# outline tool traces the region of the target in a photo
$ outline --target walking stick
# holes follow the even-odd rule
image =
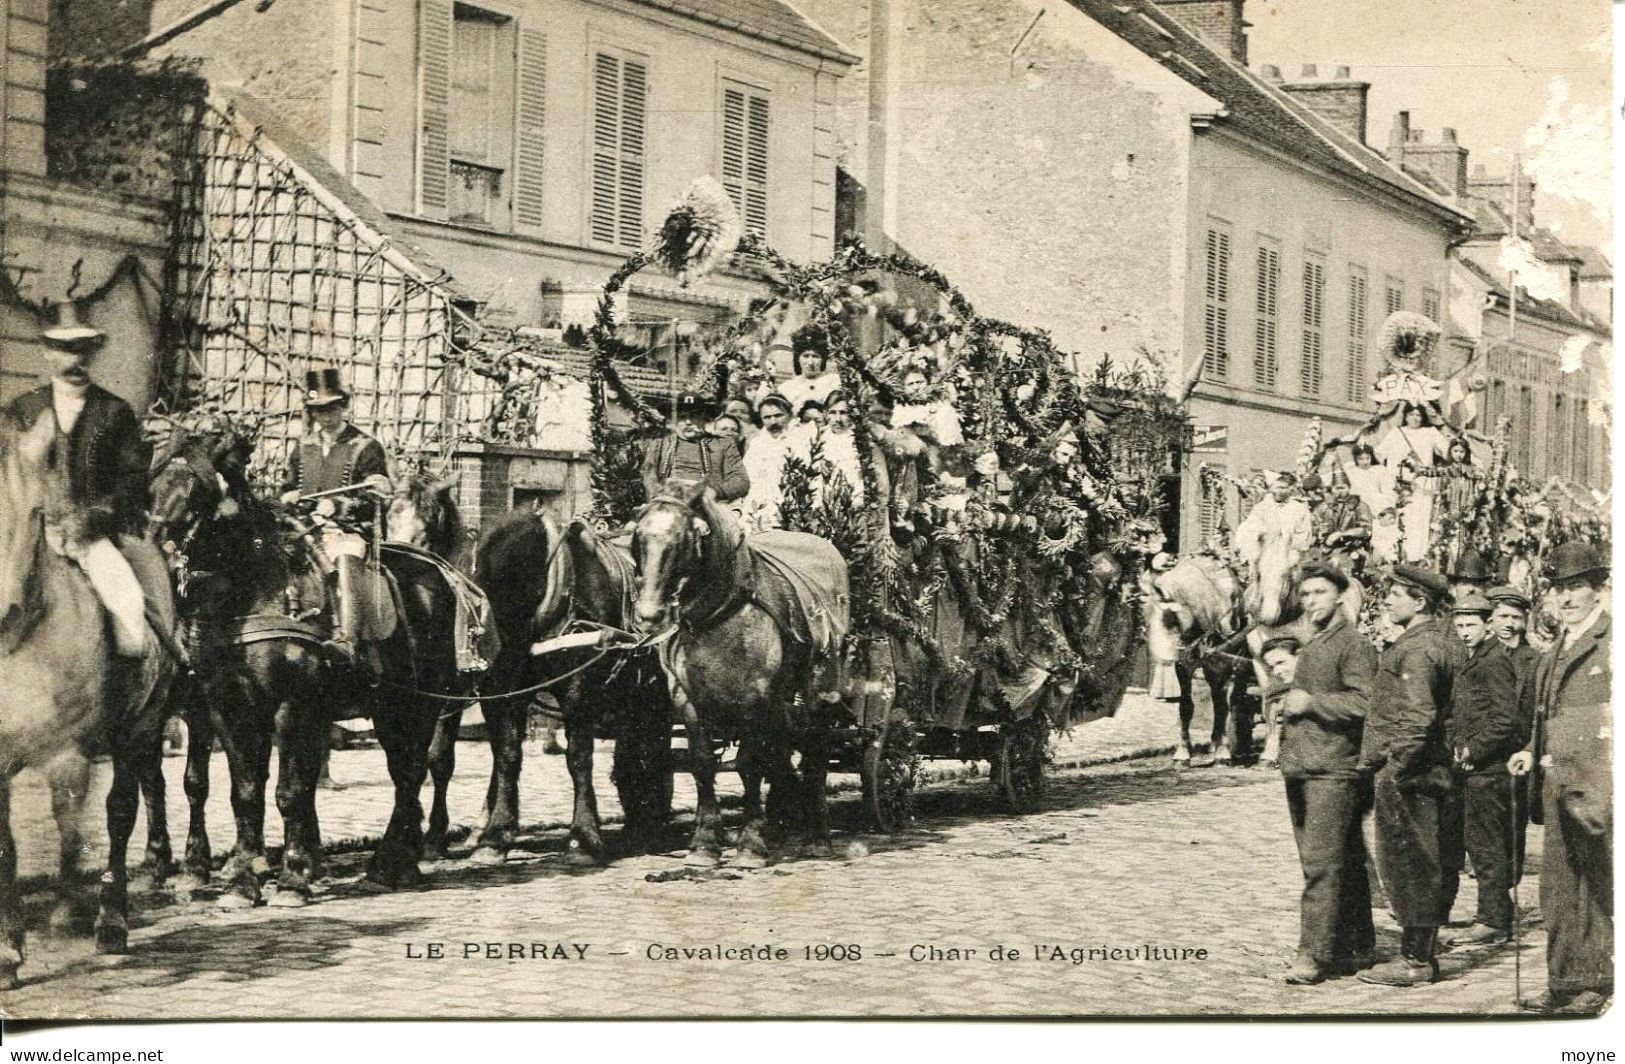
[[[1523,869],[1523,863],[1518,844],[1519,811],[1517,804],[1517,789],[1519,777],[1509,773],[1509,807],[1512,814],[1510,818],[1510,852],[1513,870],[1511,939],[1514,959],[1514,1007],[1518,1009],[1522,1000],[1521,985],[1521,943],[1520,936],[1521,914],[1519,899],[1519,883]]]

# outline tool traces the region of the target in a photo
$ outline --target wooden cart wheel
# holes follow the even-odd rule
[[[912,821],[912,804],[915,781],[915,767],[911,753],[899,744],[888,742],[888,737],[907,726],[893,722],[882,728],[866,743],[861,757],[860,768],[864,805],[871,825],[878,832],[892,834],[906,829]]]
[[[1044,783],[1044,768],[1047,758],[1048,729],[1045,719],[1040,713],[1021,720],[1003,725],[999,729],[1000,743],[998,753],[992,764],[991,776],[1011,812],[1025,814],[1037,810],[1042,795]]]

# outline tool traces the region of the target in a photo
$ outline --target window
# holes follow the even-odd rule
[[[1552,421],[1549,431],[1549,437],[1552,442],[1552,447],[1547,475],[1566,476],[1568,472],[1570,426],[1567,419],[1568,412],[1563,394],[1554,394],[1552,401]]]
[[[1386,314],[1392,314],[1404,308],[1404,282],[1390,276],[1387,280],[1386,297]]]
[[[1509,413],[1506,402],[1506,382],[1498,377],[1491,380],[1488,386],[1484,422],[1480,430],[1492,434],[1498,432],[1500,419]]]
[[[593,71],[592,189],[589,228],[592,241],[632,249],[642,244],[643,230],[646,131],[647,61],[639,56],[601,51],[596,54]]]
[[[768,211],[769,120],[770,112],[769,98],[763,91],[728,81],[723,88],[722,155],[722,182],[740,215],[746,231],[761,236],[766,235]]]
[[[1533,476],[1533,442],[1535,435],[1535,405],[1532,387],[1526,385],[1519,388],[1519,406],[1517,420],[1514,427],[1515,436],[1517,440],[1518,468],[1527,476]]]
[[[1323,375],[1325,269],[1324,261],[1308,257],[1304,262],[1303,329],[1301,371],[1302,393],[1307,396],[1319,396]]]
[[[1203,372],[1209,379],[1226,380],[1229,370],[1228,342],[1230,235],[1227,231],[1211,227],[1207,233],[1205,248],[1204,321],[1204,335]]]
[[[1360,404],[1365,402],[1369,390],[1366,377],[1366,356],[1367,348],[1369,280],[1363,268],[1351,266],[1349,284],[1348,355],[1348,369],[1346,398],[1349,403]]]
[[[1575,481],[1588,484],[1590,473],[1589,434],[1589,401],[1581,399],[1573,402],[1573,461],[1572,476]]]
[[[1440,296],[1436,290],[1429,288],[1424,288],[1422,295],[1422,314],[1429,319],[1436,323],[1442,323],[1441,319]]]
[[[1256,307],[1254,380],[1258,386],[1271,389],[1276,387],[1279,364],[1278,352],[1280,255],[1278,248],[1261,243],[1257,250]]]
[[[540,30],[521,26],[512,18],[449,0],[418,0],[419,119],[417,209],[424,216],[506,230],[513,222],[536,227],[541,221],[542,108],[544,97],[544,37]]]

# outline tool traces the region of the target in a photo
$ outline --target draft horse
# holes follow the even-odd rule
[[[800,751],[800,805],[813,849],[829,850],[826,781],[830,752],[829,704],[814,689],[814,645],[836,650],[847,626],[847,572],[844,560],[830,541],[801,532],[760,532],[745,540],[735,520],[721,509],[710,489],[675,481],[639,512],[632,540],[637,592],[635,614],[639,627],[647,631],[674,622],[675,634],[661,646],[661,656],[674,706],[687,730],[698,803],[688,862],[705,866],[720,861],[721,822],[715,787],[717,761],[713,739],[738,736],[738,771],[744,786],[744,822],[734,863],[743,867],[761,867],[768,855],[761,787],[765,777],[776,792],[797,793],[790,753]],[[820,573],[824,596],[814,607],[825,616],[809,616],[806,602],[776,616],[766,604],[777,599],[758,552],[771,544],[791,549],[800,560],[803,573]],[[797,608],[802,622],[824,630],[806,642],[791,635]]]
[[[114,777],[107,801],[108,861],[101,883],[94,931],[98,951],[123,954],[128,948],[128,898],[127,847],[139,806],[141,780],[160,770],[165,703],[175,664],[150,635],[147,655],[138,663],[115,659],[103,607],[82,571],[54,548],[55,531],[72,520],[63,457],[59,455],[54,421],[47,416],[25,431],[0,418],[0,687],[6,691],[6,712],[0,715],[0,990],[15,987],[24,957],[24,917],[16,879],[17,853],[10,825],[10,784],[21,769],[106,752],[111,756]],[[160,619],[169,620],[170,603],[161,602]]]
[[[574,520],[564,527],[548,513],[525,508],[504,517],[480,540],[476,579],[489,596],[502,645],[484,686],[499,695],[482,702],[493,750],[493,773],[487,799],[487,817],[473,858],[480,863],[500,863],[514,843],[519,821],[519,783],[530,696],[503,698],[501,692],[526,690],[545,682],[556,699],[566,732],[566,759],[574,794],[567,859],[573,864],[608,862],[593,777],[594,739],[607,734],[615,736],[613,777],[623,810],[625,849],[641,849],[655,844],[667,824],[671,801],[670,739],[673,710],[653,650],[604,653],[595,646],[565,647],[537,656],[532,649],[581,629],[611,634],[632,628],[633,571],[628,545],[599,535],[583,520]]]

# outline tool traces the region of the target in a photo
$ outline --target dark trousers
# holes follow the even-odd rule
[[[1438,891],[1438,925],[1448,924],[1459,888],[1460,878],[1466,867],[1466,808],[1465,793],[1459,777],[1452,779],[1453,787],[1438,796],[1440,880]]]
[[[1459,874],[1460,860],[1456,858],[1449,894],[1445,894],[1444,860],[1449,855],[1442,843],[1442,799],[1449,789],[1401,791],[1395,783],[1392,764],[1385,764],[1375,776],[1373,793],[1378,865],[1389,902],[1398,922],[1405,927],[1437,927],[1445,921],[1441,914],[1453,900],[1455,876]]]
[[[1361,828],[1363,815],[1370,803],[1369,786],[1361,779],[1287,778],[1286,785],[1287,802],[1304,878],[1300,907],[1299,954],[1323,966],[1371,951],[1374,944],[1370,889],[1366,869],[1367,856]]]
[[[1565,810],[1548,775],[1543,794],[1544,829],[1543,863],[1540,879],[1540,901],[1547,928],[1549,988],[1570,993],[1589,989],[1611,994],[1613,986],[1613,935],[1612,844],[1610,834],[1594,835],[1581,828]]]
[[[1516,811],[1513,790],[1518,781],[1498,766],[1487,771],[1456,775],[1463,814],[1463,839],[1477,878],[1477,905],[1474,922],[1505,931],[1510,930],[1513,917],[1511,893],[1517,857],[1513,836]]]

